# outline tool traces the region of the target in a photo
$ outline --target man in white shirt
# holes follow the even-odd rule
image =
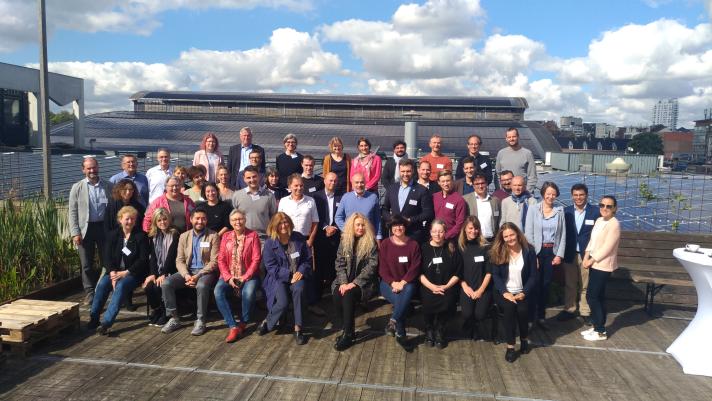
[[[482,235],[488,242],[492,242],[496,234],[499,227],[500,213],[500,202],[498,198],[491,196],[488,192],[488,186],[486,176],[482,173],[475,173],[473,180],[474,192],[468,194],[463,197],[468,205],[469,214],[477,216],[480,222]]]
[[[170,152],[164,148],[160,148],[157,152],[156,157],[159,164],[149,169],[146,174],[149,185],[149,204],[162,195],[165,191],[165,184],[167,179],[173,175],[173,170],[170,166]]]
[[[309,196],[304,196],[304,186],[303,179],[297,172],[288,177],[288,185],[291,192],[290,195],[281,199],[278,206],[278,211],[286,214],[292,219],[294,226],[294,230],[302,234],[307,238],[306,242],[309,247],[313,246],[319,220],[317,209],[314,199]]]

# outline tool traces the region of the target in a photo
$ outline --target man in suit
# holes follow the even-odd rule
[[[112,186],[110,182],[104,181],[99,178],[99,163],[94,157],[88,157],[83,160],[82,167],[85,178],[75,183],[71,188],[69,197],[68,218],[70,234],[79,254],[81,267],[82,282],[85,293],[84,303],[87,307],[92,304],[95,289],[101,268],[97,271],[94,267],[94,257],[97,250],[100,260],[100,265],[104,266],[105,234],[103,228],[104,215],[111,194]]]
[[[418,184],[426,188],[431,195],[442,191],[439,185],[436,181],[431,181],[429,177],[431,173],[431,163],[425,160],[421,160],[418,165],[417,175],[418,173],[417,182]]]
[[[255,150],[261,153],[261,163],[259,171],[262,173],[266,170],[265,161],[265,152],[263,148],[252,143],[252,133],[250,127],[243,127],[240,131],[240,144],[237,144],[230,147],[228,156],[227,165],[228,169],[230,172],[230,184],[232,188],[238,188],[238,181],[242,170],[249,165],[249,153]]]
[[[399,163],[399,171],[400,181],[387,186],[383,204],[381,208],[381,216],[385,227],[394,214],[399,214],[405,218],[409,223],[407,227],[406,234],[421,244],[428,239],[428,224],[434,217],[434,212],[432,199],[431,195],[425,187],[416,183],[413,179],[415,164],[411,159],[401,159]]]
[[[588,187],[582,183],[572,185],[571,191],[573,204],[564,208],[564,213],[566,229],[566,248],[564,256],[565,293],[564,297],[565,301],[564,309],[557,316],[557,320],[564,321],[575,318],[578,304],[578,311],[584,322],[588,323],[590,312],[586,299],[586,292],[588,284],[588,269],[582,268],[581,263],[591,236],[591,232],[596,220],[601,215],[598,208],[588,203]]]
[[[341,195],[337,195],[335,191],[337,180],[337,175],[332,172],[326,174],[323,181],[324,189],[318,191],[311,194],[315,201],[319,218],[319,225],[316,236],[315,241],[314,253],[316,265],[315,284],[313,290],[308,293],[309,303],[312,304],[320,299],[325,283],[329,284],[334,280],[335,276],[334,264],[340,240],[340,232],[336,223],[335,217],[337,208],[341,200]]]
[[[464,196],[471,193],[475,193],[474,181],[474,177],[477,170],[475,166],[475,160],[470,157],[465,157],[458,166],[458,168],[463,170],[464,174],[464,177],[457,179],[454,184],[454,191]]]
[[[473,134],[468,137],[467,148],[468,146],[468,155],[465,156],[459,161],[455,177],[458,180],[465,177],[465,173],[463,169],[463,161],[468,157],[473,158],[475,169],[485,175],[488,186],[493,182],[492,164],[488,155],[485,155],[479,152],[482,142],[481,136]]]
[[[474,184],[475,192],[468,194],[463,197],[468,205],[469,214],[477,216],[480,222],[482,234],[488,242],[492,242],[498,230],[500,223],[501,206],[499,199],[490,195],[487,190],[488,186],[485,175],[481,173],[474,174]]]
[[[391,184],[399,181],[399,162],[403,159],[408,159],[408,156],[406,152],[406,142],[399,140],[393,143],[393,157],[387,159],[381,177],[381,182],[384,188],[388,188]]]

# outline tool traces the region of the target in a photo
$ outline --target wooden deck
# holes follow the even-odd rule
[[[144,308],[134,312],[122,311],[109,337],[91,335],[84,329],[40,345],[28,358],[10,357],[0,369],[0,399],[19,400],[51,399],[58,400],[430,400],[709,400],[712,393],[712,378],[684,375],[678,363],[664,351],[687,324],[692,311],[667,310],[666,318],[649,318],[638,305],[611,305],[609,341],[587,343],[579,335],[580,323],[550,321],[550,331],[535,331],[530,337],[536,348],[510,365],[504,359],[505,345],[454,339],[444,351],[420,346],[408,354],[382,333],[390,306],[378,304],[379,308],[358,317],[357,328],[366,339],[345,352],[339,353],[332,348],[336,334],[327,321],[307,317],[309,340],[306,346],[296,346],[291,335],[271,333],[264,337],[257,337],[251,324],[249,336],[233,344],[224,344],[226,329],[216,310],[211,315],[208,332],[203,337],[191,337],[189,321],[184,329],[168,335],[161,334],[159,328],[146,326]],[[408,328],[411,339],[418,343],[421,317],[417,311]],[[450,335],[456,335],[459,321],[450,324]],[[81,311],[82,320],[87,321],[88,311],[83,307]],[[77,294],[67,299],[78,300],[81,296]],[[257,317],[261,318],[265,311],[258,310]]]

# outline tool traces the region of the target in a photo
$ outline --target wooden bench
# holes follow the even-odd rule
[[[689,243],[697,244],[705,248],[712,248],[712,235],[706,234],[682,234],[666,232],[652,232],[622,231],[618,254],[619,269],[614,273],[614,277],[631,279],[633,282],[645,284],[646,290],[644,304],[644,310],[651,315],[655,297],[664,286],[694,287],[693,283],[687,272],[672,254],[674,249],[682,247]]]

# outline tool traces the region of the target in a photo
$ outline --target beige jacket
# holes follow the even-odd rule
[[[618,268],[618,261],[617,256],[620,237],[620,224],[616,217],[612,217],[601,231],[597,231],[595,225],[603,223],[603,218],[601,217],[596,220],[593,230],[591,238],[586,249],[590,256],[594,261],[592,268],[603,271],[612,272]]]
[[[210,246],[206,248],[201,248],[202,259],[204,268],[197,274],[202,275],[209,274],[217,271],[218,256],[220,239],[217,233],[211,230],[207,229],[206,233],[203,240],[210,243]],[[189,274],[189,267],[192,261],[192,253],[193,235],[194,231],[192,229],[180,235],[178,245],[176,264],[176,268],[181,275]]]

